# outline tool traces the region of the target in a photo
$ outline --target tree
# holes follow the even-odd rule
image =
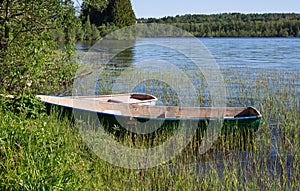
[[[1,71],[0,72],[0,91],[7,91],[11,94],[38,93],[45,93],[51,91],[55,91],[67,86],[73,69],[71,63],[72,45],[75,39],[71,36],[76,34],[73,31],[77,23],[74,13],[71,0],[28,0],[24,1],[10,0],[0,0],[0,62]],[[62,31],[67,38],[67,40],[63,46],[54,40],[53,35],[57,31]]]
[[[195,15],[187,14],[182,16],[170,17],[165,17],[158,19],[153,18],[143,19],[138,19],[138,22],[149,23],[170,23],[183,29],[197,36],[219,36],[226,37],[230,36],[239,37],[262,37],[260,36],[275,37],[279,36],[282,37],[294,37],[299,36],[300,14],[291,13],[293,14],[286,13],[282,14],[256,14],[226,13],[221,14],[205,15]]]
[[[109,16],[107,12],[107,7],[109,3],[109,1],[107,0],[84,0],[82,4],[81,11],[81,19],[84,24],[86,23],[88,18],[89,18],[91,24],[93,24],[97,26],[101,26],[103,24],[107,23],[109,19]]]
[[[132,25],[136,23],[136,19],[135,14],[132,8],[132,6],[130,0],[111,0],[110,5],[108,8],[110,10],[111,20],[117,27],[121,28],[123,27]]]

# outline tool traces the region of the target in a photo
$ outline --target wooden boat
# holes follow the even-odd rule
[[[222,131],[225,132],[233,131],[238,129],[243,130],[257,130],[260,124],[260,121],[262,116],[258,110],[253,107],[242,108],[240,107],[213,108],[205,107],[189,107],[167,106],[155,106],[154,104],[157,100],[157,98],[148,94],[115,94],[117,95],[97,96],[85,96],[63,97],[40,95],[36,96],[42,101],[51,105],[61,106],[67,109],[96,113],[100,120],[111,125],[118,125],[123,126],[125,125],[138,127],[139,126],[147,125],[147,121],[152,121],[151,125],[155,124],[155,122],[160,123],[164,123],[164,126],[171,123],[188,122],[196,123],[205,128],[210,121],[222,121],[223,124]]]
[[[75,96],[59,97],[43,95],[37,95],[37,98],[41,99],[43,101],[47,102],[53,100],[53,104],[55,104],[55,100],[59,100],[62,98],[66,99],[64,100],[72,99],[76,99],[89,101],[102,102],[119,103],[130,104],[149,105],[155,105],[158,99],[154,96],[149,94],[139,93],[131,93],[129,94],[121,94],[105,95],[85,96]],[[63,102],[60,103],[63,104]]]

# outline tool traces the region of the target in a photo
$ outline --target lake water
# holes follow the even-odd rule
[[[118,43],[111,45],[105,44],[93,46],[93,50],[89,50],[93,44],[78,43],[76,47],[84,66],[91,64],[94,72],[96,67],[96,81],[92,81],[91,85],[92,93],[100,94],[138,91],[152,94],[158,97],[161,105],[178,105],[181,98],[188,99],[194,95],[188,82],[192,81],[192,86],[196,87],[196,94],[201,101],[196,103],[199,106],[212,106],[211,91],[222,89],[222,87],[210,87],[214,82],[214,75],[203,75],[203,71],[210,71],[204,69],[199,74],[198,69],[208,68],[212,65],[220,71],[225,83],[226,106],[247,106],[251,105],[261,110],[269,95],[277,96],[284,110],[299,110],[300,98],[300,38],[198,38],[200,45],[195,44],[195,39],[183,38],[151,38],[128,42],[122,42],[119,48]],[[268,150],[269,154],[266,159],[273,170],[278,168],[278,154],[282,152],[281,140],[283,132],[278,126],[279,116],[272,116],[272,105],[268,111],[264,111],[264,116],[268,115],[271,141]],[[245,158],[243,152],[236,152],[237,158]],[[196,104],[192,101],[181,103],[181,105],[191,105]],[[195,61],[200,63],[204,60],[208,62],[200,66],[193,63]],[[265,148],[261,148],[264,154]],[[252,162],[246,160],[247,164]],[[86,85],[90,85],[89,81]]]
[[[281,70],[285,70],[300,71],[300,38],[293,39],[291,38],[242,38],[223,38],[221,39],[200,39],[208,48],[212,53],[221,67],[225,69],[239,69],[244,68],[248,69]]]
[[[206,46],[218,63],[223,69],[229,69],[245,67],[246,68],[280,70],[300,70],[300,38],[199,38],[197,39]],[[135,60],[146,55],[151,55],[156,54],[157,57],[162,56],[158,50],[153,51],[153,49],[147,50],[144,46],[144,49],[138,49],[134,48],[133,60]],[[76,50],[80,52],[88,52],[91,47],[96,43],[94,42],[80,42],[76,44]],[[165,57],[173,56],[168,52],[163,52]],[[171,38],[167,41],[177,41],[182,39]],[[144,39],[145,42],[160,39]],[[185,38],[185,40],[188,45],[189,40]],[[138,52],[140,50],[143,52]]]
[[[140,40],[116,43],[111,44],[105,43],[93,45],[96,43],[79,43],[76,45],[77,51],[84,55],[81,59],[84,63],[89,64],[93,62],[101,68],[98,77],[98,82],[96,86],[92,85],[96,94],[116,93],[137,91],[140,92],[150,93],[160,98],[159,104],[170,105],[178,104],[178,96],[184,100],[188,100],[195,95],[202,97],[202,103],[196,103],[189,101],[180,105],[194,106],[196,105],[205,106],[210,106],[211,88],[214,79],[207,74],[203,75],[207,70],[201,70],[208,65],[213,65],[212,69],[219,70],[225,82],[226,96],[226,104],[232,106],[240,106],[253,105],[258,107],[263,100],[264,92],[260,83],[264,80],[273,92],[280,92],[283,87],[288,88],[300,98],[300,38],[196,38],[196,42],[194,38],[146,38]],[[203,58],[207,61],[206,65],[201,65]],[[192,86],[197,92],[190,92]],[[95,55],[89,57],[90,53],[98,53]],[[193,63],[193,61],[198,62],[198,65]],[[187,85],[190,80],[192,85]],[[166,76],[170,79],[167,79],[161,76]],[[184,79],[183,75],[187,75]],[[251,94],[251,91],[256,93]]]

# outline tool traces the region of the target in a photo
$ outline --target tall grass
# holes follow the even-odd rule
[[[59,119],[58,113],[54,112],[50,115],[40,114],[35,119],[23,117],[8,111],[0,111],[0,190],[300,190],[300,164],[299,160],[300,146],[300,100],[299,72],[286,72],[272,71],[257,74],[253,78],[253,73],[244,74],[242,79],[240,73],[231,72],[225,73],[228,93],[227,105],[232,106],[245,106],[252,105],[260,109],[263,115],[260,129],[251,137],[244,136],[238,133],[220,137],[209,151],[201,155],[195,149],[199,143],[195,140],[178,156],[169,161],[156,167],[142,170],[127,169],[115,166],[104,161],[92,152],[82,140],[76,127],[67,119]],[[132,134],[127,134],[127,142],[130,147],[136,146],[130,142]],[[143,143],[145,139],[135,139]],[[246,137],[249,142],[245,142]]]

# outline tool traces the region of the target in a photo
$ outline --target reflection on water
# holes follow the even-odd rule
[[[102,68],[99,73],[98,82],[96,86],[95,94],[104,95],[113,93],[112,90],[116,78],[121,75],[122,71],[126,70],[126,68],[128,68],[132,67],[132,66],[134,55],[133,46],[134,48],[134,42],[128,40],[128,44],[124,44],[124,40],[120,46],[120,47],[124,47],[124,50],[123,50],[119,52],[114,55],[111,55],[111,59],[109,60],[104,59],[102,66]],[[106,53],[110,51],[106,49],[108,48],[103,48],[103,46],[99,46],[99,47],[100,48],[95,51],[102,51]],[[127,93],[125,92],[115,92],[118,93]]]
[[[269,110],[263,110],[263,115],[269,124],[269,135],[271,138],[268,147],[268,154],[265,147],[261,146],[268,165],[271,163],[277,164],[279,152],[287,152],[281,150],[283,137],[285,134],[281,128],[285,122],[278,113],[290,112],[289,113],[299,112],[300,104],[300,39],[255,39],[246,39],[215,38],[211,39],[200,39],[205,45],[211,53],[220,67],[226,84],[226,102],[228,106],[247,106],[251,105],[256,107],[260,110],[267,108]],[[102,55],[96,59],[100,69],[97,78],[96,94],[102,94],[132,92],[140,92],[153,94],[159,98],[159,104],[164,105],[180,105],[183,99],[189,100],[191,96],[187,93],[193,88],[197,92],[198,106],[211,106],[211,93],[204,75],[194,66],[190,57],[188,58],[179,51],[167,47],[154,45],[148,42],[161,41],[165,39],[144,39],[142,40],[132,41],[128,44],[122,41],[120,47],[117,42],[112,47],[117,47],[117,51],[111,53],[111,55]],[[180,41],[193,47],[188,38],[172,38],[167,40],[176,42]],[[241,158],[252,158],[243,152],[237,152],[232,155],[238,159]],[[95,52],[107,51],[108,46],[103,44],[96,49],[91,52]],[[192,60],[202,59],[202,55],[194,54]],[[172,70],[169,63],[179,70]],[[184,75],[186,75],[189,81],[184,81]],[[181,83],[172,83],[176,79]],[[258,140],[261,141],[259,138],[262,134],[258,133]],[[294,154],[287,151],[289,156]],[[160,74],[166,78],[158,77]],[[269,103],[278,105],[270,105],[266,106]],[[245,159],[246,163],[250,160]],[[277,111],[279,107],[281,111]]]
[[[80,41],[76,43],[75,47],[77,52],[88,52],[91,47],[95,44],[95,41]]]
[[[161,100],[160,104],[168,103],[168,105],[195,106],[210,106],[210,88],[208,84],[217,82],[212,76],[217,76],[218,68],[215,70],[210,69],[215,65],[215,61],[203,45],[197,41],[195,45],[204,50],[196,50],[197,54],[193,54],[193,47],[194,39],[186,38],[174,39],[168,38],[147,39],[132,41],[118,41],[110,40],[100,41],[91,48],[87,54],[95,53],[90,57],[85,57],[81,60],[88,65],[90,63],[95,62],[99,65],[93,68],[100,68],[97,82],[95,90],[95,94],[125,93],[138,91],[139,92],[152,94]],[[179,96],[165,96],[174,94],[175,91]]]
[[[89,50],[89,53],[95,52],[104,54],[100,54],[95,58],[100,69],[97,83],[95,93],[98,94],[125,93],[135,91],[152,94],[161,99],[165,99],[168,97],[168,100],[162,100],[161,103],[170,103],[177,104],[181,101],[179,99],[171,100],[171,96],[163,97],[163,94],[171,94],[179,89],[184,93],[179,93],[183,99],[188,100],[190,95],[185,93],[190,91],[191,88],[195,89],[199,98],[198,106],[211,106],[210,90],[208,86],[207,80],[201,71],[194,65],[192,60],[202,59],[203,55],[191,54],[192,58],[186,56],[179,51],[168,47],[167,43],[180,44],[188,44],[187,48],[193,48],[193,41],[188,38],[151,38],[142,40],[130,41],[100,41]],[[279,93],[282,88],[289,85],[292,91],[299,97],[300,95],[300,82],[299,78],[300,68],[300,39],[237,39],[225,38],[207,39],[200,39],[205,45],[214,57],[221,70],[226,83],[227,91],[227,103],[231,106],[242,106],[253,105],[257,107],[264,100],[265,93],[263,88],[264,84],[259,84],[262,78],[275,93]],[[184,73],[192,85],[188,86],[179,80],[180,83],[174,88],[167,83],[158,83],[151,79],[151,75],[156,78],[159,75],[165,75],[172,80],[181,78]],[[77,45],[78,51],[87,50],[88,44],[80,43]],[[166,41],[166,46],[161,46],[154,43],[156,42],[163,42]],[[179,69],[175,71],[171,70],[170,65]],[[135,71],[134,75],[124,75],[133,71]],[[147,76],[143,83],[140,83],[146,74]],[[195,105],[195,103],[188,103],[188,105]],[[83,61],[89,63],[89,59]],[[136,83],[137,78],[141,81]],[[254,96],[252,92],[256,92]]]
[[[181,105],[182,104],[178,103],[180,100],[176,91],[166,83],[162,81],[154,79],[152,80],[147,80],[140,83],[134,88],[132,92],[145,92],[158,96],[158,100],[156,104],[156,105],[175,106]]]

